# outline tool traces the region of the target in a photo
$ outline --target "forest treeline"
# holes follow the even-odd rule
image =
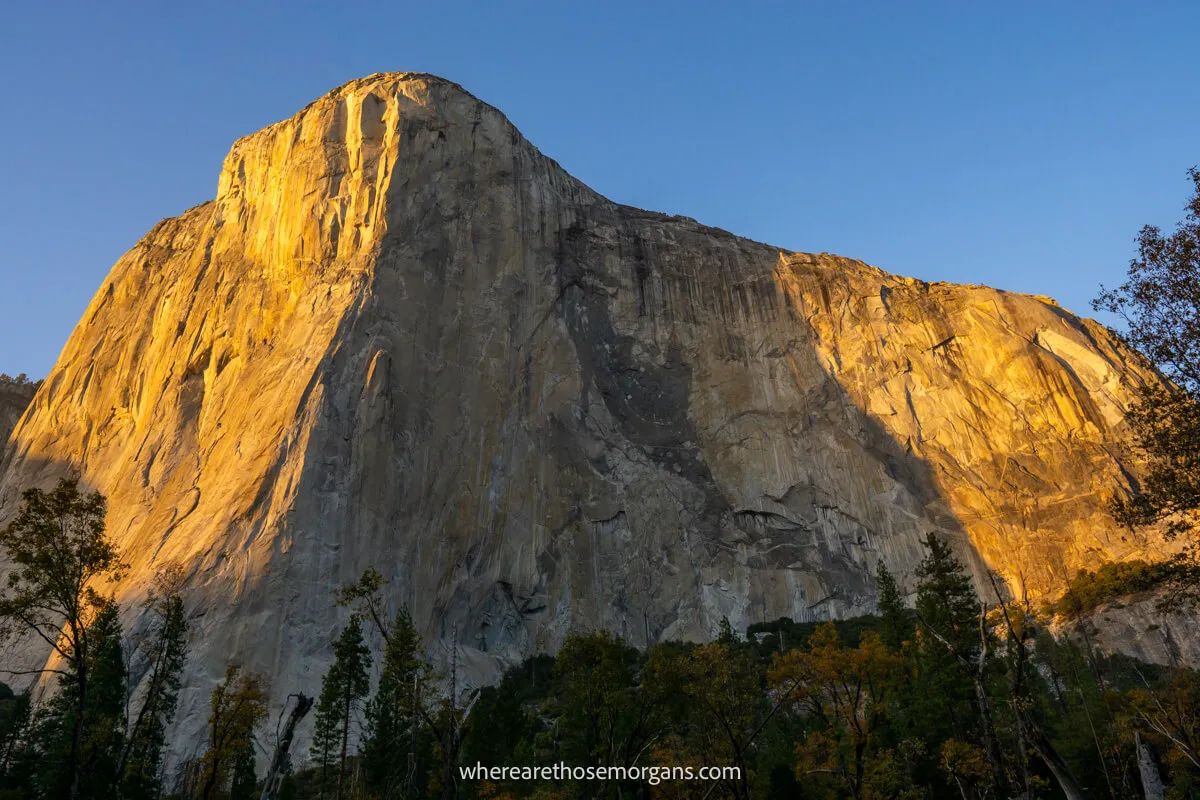
[[[26,387],[36,389],[42,384],[41,380],[36,381],[30,380],[25,373],[20,373],[15,378],[5,373],[0,373],[0,387],[4,387],[8,386],[15,387]]]
[[[373,570],[329,599],[347,609],[348,622],[330,645],[331,662],[317,698],[290,697],[287,727],[267,719],[268,677],[231,665],[211,696],[203,748],[167,773],[164,758],[187,650],[187,619],[177,567],[160,572],[135,630],[122,631],[116,603],[99,588],[125,569],[104,530],[104,499],[65,480],[53,492],[27,491],[20,516],[0,535],[0,545],[17,568],[0,601],[6,632],[41,637],[55,652],[48,670],[56,689],[36,704],[31,693],[0,692],[0,798],[73,798],[490,798],[896,798],[1187,798],[1200,794],[1200,675],[1184,667],[1158,667],[1100,653],[1091,643],[1085,609],[1097,590],[1120,591],[1120,575],[1133,576],[1128,587],[1145,588],[1144,568],[1101,570],[1065,608],[1065,635],[1052,636],[1045,616],[1026,601],[986,602],[946,542],[930,535],[909,608],[894,577],[881,565],[879,615],[819,625],[782,619],[736,633],[726,621],[711,644],[663,642],[638,650],[603,630],[570,635],[556,656],[540,655],[509,671],[496,686],[464,691],[455,659],[438,675],[406,608],[388,616],[387,585]],[[459,766],[738,767],[736,776],[713,782],[577,781],[504,782],[462,781]],[[311,744],[307,752],[286,752],[297,731]]]

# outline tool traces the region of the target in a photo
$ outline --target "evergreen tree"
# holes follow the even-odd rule
[[[385,795],[415,781],[422,718],[431,678],[430,667],[423,661],[421,641],[406,607],[402,607],[389,626],[378,689],[366,707],[366,734],[361,748],[369,787]]]
[[[316,714],[314,741],[312,750],[322,769],[322,793],[328,782],[329,767],[336,757],[338,767],[335,797],[340,799],[345,791],[346,763],[351,724],[355,710],[369,691],[370,652],[364,641],[361,623],[357,615],[353,615],[334,646],[335,661],[324,677]]]
[[[719,622],[718,631],[717,642],[727,647],[735,646],[738,642],[738,638],[733,630],[728,618],[723,616]]]
[[[913,621],[909,612],[906,608],[896,580],[881,560],[877,568],[878,610],[883,622],[882,639],[891,650],[899,650],[904,642],[910,640],[914,633]]]
[[[122,647],[122,630],[119,618],[119,607],[111,601],[93,625],[93,690],[89,713],[82,764],[83,794],[98,797],[105,796],[116,772],[124,741],[127,672]]]
[[[917,568],[918,584],[916,608],[922,631],[917,689],[925,698],[915,698],[923,726],[934,731],[938,730],[937,716],[943,716],[950,726],[943,725],[939,735],[943,740],[978,741],[987,755],[991,791],[1000,796],[1006,791],[1006,778],[985,683],[986,672],[990,665],[985,648],[990,634],[982,617],[982,608],[972,582],[946,542],[931,533],[925,543],[930,552]]]
[[[60,676],[59,690],[34,719],[33,748],[40,756],[37,783],[44,797],[66,797],[74,791],[77,798],[109,798],[123,744],[126,676],[117,606],[109,600],[85,631],[90,645],[86,661],[81,664],[88,676],[89,702],[80,713],[81,684],[72,674]],[[77,725],[80,734],[76,745]]]
[[[917,568],[918,586],[916,610],[921,623],[949,641],[959,653],[966,655],[975,651],[979,645],[978,620],[980,605],[970,577],[966,574],[947,543],[932,533],[924,541],[929,553]]]
[[[931,534],[925,542],[929,552],[917,569],[918,582],[916,612],[920,625],[915,676],[907,706],[907,716],[915,727],[933,734],[937,744],[946,739],[966,740],[974,728],[971,696],[973,692],[970,680],[961,670],[957,656],[969,657],[979,640],[972,626],[978,612],[978,604],[973,587],[949,548],[942,540]],[[954,652],[948,650],[945,643],[949,643]]]
[[[323,799],[330,780],[330,767],[335,762],[338,746],[339,686],[332,666],[322,681],[322,691],[317,702],[313,739],[310,751],[312,757],[317,766],[320,795]]]
[[[181,673],[186,655],[186,636],[187,626],[182,599],[179,592],[183,572],[177,567],[170,567],[159,573],[147,602],[147,608],[156,620],[150,636],[147,657],[149,661],[147,684],[142,705],[128,732],[117,777],[123,796],[132,800],[147,800],[158,797],[161,792],[161,769],[166,730],[175,713]]]

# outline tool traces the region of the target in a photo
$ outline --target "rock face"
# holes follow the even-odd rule
[[[29,382],[10,379],[5,376],[0,376],[0,451],[10,435],[34,396],[36,384]]]
[[[801,621],[871,610],[880,560],[909,583],[930,531],[949,538],[980,580],[993,568],[1016,590],[1057,591],[1068,573],[1104,560],[1155,556],[1160,544],[1121,533],[1103,507],[1128,481],[1122,418],[1129,396],[1120,379],[1153,380],[1103,328],[1038,297],[900,278],[848,258],[781,251],[695,222],[615,204],[580,184],[526,141],[502,114],[447,81],[421,74],[388,74],[348,83],[286,120],[235,143],[223,166],[216,199],[159,224],[116,264],[7,447],[0,493],[5,515],[14,512],[18,491],[73,471],[110,498],[109,527],[133,568],[117,594],[133,610],[156,568],[177,561],[186,567],[193,641],[179,723],[185,745],[204,724],[208,693],[231,659],[272,676],[277,705],[289,691],[316,692],[343,614],[329,593],[373,565],[387,578],[390,603],[408,603],[436,658],[445,660],[454,640],[468,678],[487,680],[507,661],[557,646],[571,630],[604,626],[638,645],[667,638],[706,639],[726,616],[736,627],[785,615]]]
[[[1153,593],[1142,593],[1113,600],[1086,614],[1079,620],[1058,620],[1052,629],[1056,635],[1069,637],[1082,646],[1089,646],[1106,653],[1119,653],[1149,663],[1172,667],[1181,665],[1193,668],[1200,664],[1200,637],[1196,636],[1196,615],[1193,610],[1164,613],[1156,607],[1159,597]]]

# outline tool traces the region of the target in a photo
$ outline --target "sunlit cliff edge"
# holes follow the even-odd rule
[[[316,694],[335,630],[345,621],[330,592],[372,565],[388,579],[391,602],[408,604],[436,659],[457,640],[467,680],[488,680],[506,663],[558,645],[569,631],[603,626],[638,646],[667,638],[707,639],[726,616],[735,628],[766,619],[840,617],[873,609],[875,565],[882,559],[909,589],[927,532],[949,537],[982,586],[990,567],[1017,593],[1057,593],[1077,567],[1164,553],[1161,541],[1120,530],[1104,508],[1134,478],[1122,418],[1137,383],[1158,378],[1101,326],[1039,297],[901,278],[849,258],[782,251],[692,221],[614,204],[577,181],[526,141],[500,112],[439,77],[403,73],[371,76],[336,89],[292,117],[236,142],[223,164],[216,199],[158,224],[114,266],[7,445],[0,467],[0,523],[15,512],[20,490],[72,472],[110,498],[108,528],[133,568],[117,593],[134,610],[156,568],[173,561],[185,566],[193,637],[178,722],[186,745],[203,726],[208,695],[231,659],[272,676],[275,703],[294,690]]]

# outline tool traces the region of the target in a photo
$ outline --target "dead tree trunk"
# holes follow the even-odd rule
[[[1157,763],[1149,745],[1141,739],[1140,734],[1135,735],[1139,771],[1144,794],[1145,800],[1165,800],[1165,787]]]
[[[260,800],[275,800],[287,771],[287,766],[289,762],[289,751],[297,725],[313,706],[313,699],[303,694],[297,694],[297,703],[289,716],[277,745],[266,776]]]
[[[1061,757],[1047,738],[1041,728],[1026,715],[1022,714],[1018,719],[1018,724],[1022,726],[1026,741],[1052,774],[1067,800],[1087,800],[1088,795],[1076,780],[1068,764]]]

